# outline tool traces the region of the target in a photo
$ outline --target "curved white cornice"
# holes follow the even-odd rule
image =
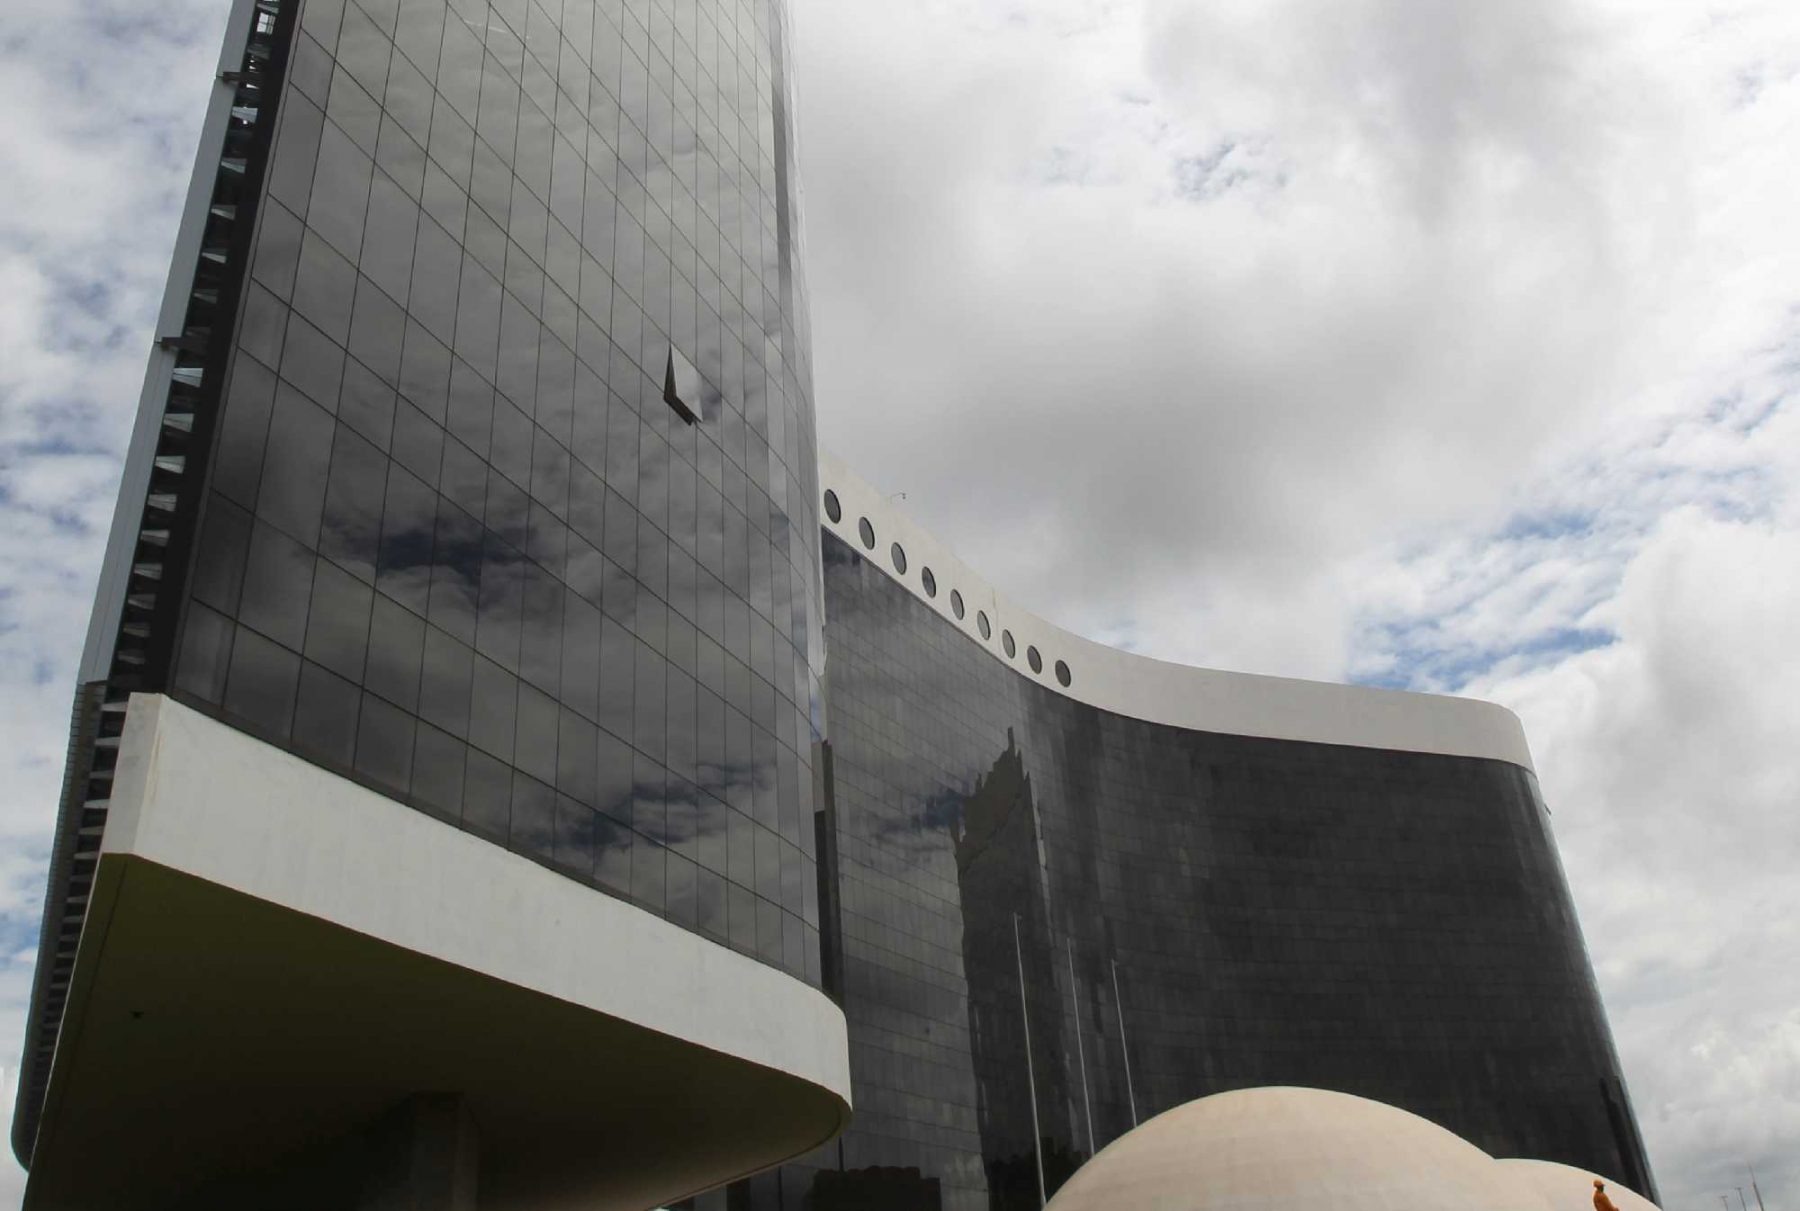
[[[835,492],[842,510],[835,522],[821,501],[821,524],[1015,672],[1069,698],[1127,717],[1199,731],[1403,751],[1498,759],[1532,770],[1530,754],[1519,718],[1503,707],[1477,700],[1197,668],[1148,658],[1085,640],[1014,605],[834,455],[820,451],[820,492]],[[858,526],[865,517],[874,529],[875,547],[864,544]],[[905,551],[906,571],[900,573],[891,554],[895,542]],[[1027,660],[1033,646],[1041,653],[1043,671],[1034,673]],[[960,594],[966,610],[960,621],[953,612],[952,591]],[[1070,686],[1058,684],[1056,662],[1069,666]],[[1014,637],[1017,654],[1009,659],[1002,646],[1006,631]],[[983,612],[991,622],[992,638],[982,638],[978,619]],[[923,578],[928,568],[936,582],[936,596],[927,595]]]
[[[328,771],[159,695],[132,696],[102,853],[133,855],[464,969],[809,1082],[849,1106],[851,1095],[846,1020],[827,995],[802,981]]]
[[[846,1017],[825,993],[796,978],[159,695],[133,694],[124,720],[107,822],[37,1127],[25,1207],[159,1208],[216,1178],[261,1173],[291,1157],[310,1167],[321,1141],[376,1139],[370,1116],[421,1091],[450,1091],[480,1130],[480,1184],[485,1204],[517,1211],[625,1211],[672,1204],[816,1150],[848,1125],[852,1090]]]

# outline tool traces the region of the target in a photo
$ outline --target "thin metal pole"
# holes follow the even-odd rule
[[[1747,1162],[1747,1167],[1751,1179],[1753,1192],[1758,1199],[1759,1211],[1766,1211],[1760,1191],[1757,1184],[1753,1166]]]
[[[1741,1211],[1747,1211],[1747,1203],[1744,1197],[1742,1187],[1735,1187],[1735,1189],[1740,1201]]]
[[[1115,1005],[1118,1018],[1130,1110],[1133,1128],[1138,1125],[1138,1119],[1126,1031],[1119,988],[1116,960],[1111,960],[1112,981],[1115,994]]]
[[[1068,961],[1075,1020],[1075,1029],[1078,1052],[1078,1061],[1080,1068],[1090,1156],[1095,1153],[1095,1141],[1087,1072],[1085,1066],[1085,1053],[1081,1030],[1080,995],[1073,958],[1073,941],[1071,936],[1068,940]]]
[[[1028,1085],[1031,1101],[1034,1153],[1041,1208],[1047,1203],[1047,1196],[1042,1154],[1041,1131],[1039,1123],[1034,1069],[1032,1061],[1028,1011],[1019,928],[1019,915],[1014,913],[1015,952],[1018,972],[1022,1019],[1027,1063]]]

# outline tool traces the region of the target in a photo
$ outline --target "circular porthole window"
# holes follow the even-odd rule
[[[1002,632],[1002,643],[1006,656],[1010,659],[1016,657],[1016,645],[1013,636],[1009,629]]]
[[[842,518],[842,511],[840,501],[834,491],[827,490],[824,494],[824,508],[829,521],[834,524],[840,522]]]
[[[965,608],[963,600],[959,591],[952,590],[950,598],[953,614],[959,621],[965,618]]]
[[[1027,648],[1027,657],[1029,666],[1034,674],[1041,674],[1043,670],[1043,663],[1041,655],[1034,645]]]
[[[858,526],[860,538],[866,549],[873,550],[876,544],[876,537],[872,523],[865,517],[859,520]]]
[[[1072,675],[1068,665],[1060,660],[1055,663],[1055,674],[1058,681],[1065,688],[1070,687],[1072,680]]]
[[[902,546],[898,542],[891,545],[891,559],[896,572],[902,575],[906,573],[908,566],[907,556]]]
[[[992,629],[988,618],[985,612],[978,612],[978,629],[982,638],[989,641],[992,637]]]
[[[928,597],[934,599],[937,595],[937,584],[932,570],[928,566],[921,569],[921,579],[923,587]]]

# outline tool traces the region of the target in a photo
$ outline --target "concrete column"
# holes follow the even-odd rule
[[[417,1094],[375,1123],[370,1133],[369,1165],[364,1177],[356,1211],[478,1211],[479,1139],[474,1123],[460,1094]]]

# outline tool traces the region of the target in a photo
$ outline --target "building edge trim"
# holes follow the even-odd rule
[[[1064,697],[1128,718],[1202,732],[1503,761],[1536,772],[1521,722],[1509,708],[1474,699],[1201,668],[1141,656],[1083,638],[1016,606],[832,452],[820,449],[820,525],[1016,674]],[[1053,672],[1059,660],[1067,663],[1072,683],[1062,686]],[[835,492],[840,508],[835,521],[823,502],[826,491]],[[1033,671],[1025,656],[1033,647],[1042,653],[1042,667]],[[905,551],[904,570],[889,556],[894,543]],[[866,518],[875,532],[872,546],[858,527]],[[961,618],[951,606],[953,590],[965,605]],[[928,594],[923,577],[929,568],[937,591]],[[1009,656],[1002,639],[1011,634],[1015,651]],[[988,618],[991,634],[983,636],[978,619]]]
[[[142,650],[121,665],[121,639],[134,599],[132,589],[146,532],[164,524],[191,532],[195,501],[156,504],[156,483],[172,478],[157,463],[165,442],[187,447],[181,424],[170,425],[176,406],[176,374],[183,359],[211,358],[214,386],[227,334],[191,341],[185,327],[198,283],[215,196],[229,174],[234,130],[246,155],[240,171],[246,179],[261,179],[285,58],[285,31],[292,28],[296,4],[273,0],[231,0],[156,326],[79,666],[69,753],[59,806],[10,1139],[16,1157],[28,1168],[59,1039],[68,983],[94,884],[99,836],[104,828],[113,743],[127,693],[152,679]],[[167,643],[173,608],[162,591],[152,605],[137,605],[150,627],[138,636],[147,649],[149,633]],[[243,274],[253,203],[243,214],[221,281]],[[171,533],[162,538],[165,569],[174,579],[185,566],[186,537]],[[212,405],[201,405],[201,392],[190,392],[187,436],[206,436]],[[257,118],[241,124],[236,107],[248,92],[259,96]],[[185,464],[173,479],[191,483]]]

